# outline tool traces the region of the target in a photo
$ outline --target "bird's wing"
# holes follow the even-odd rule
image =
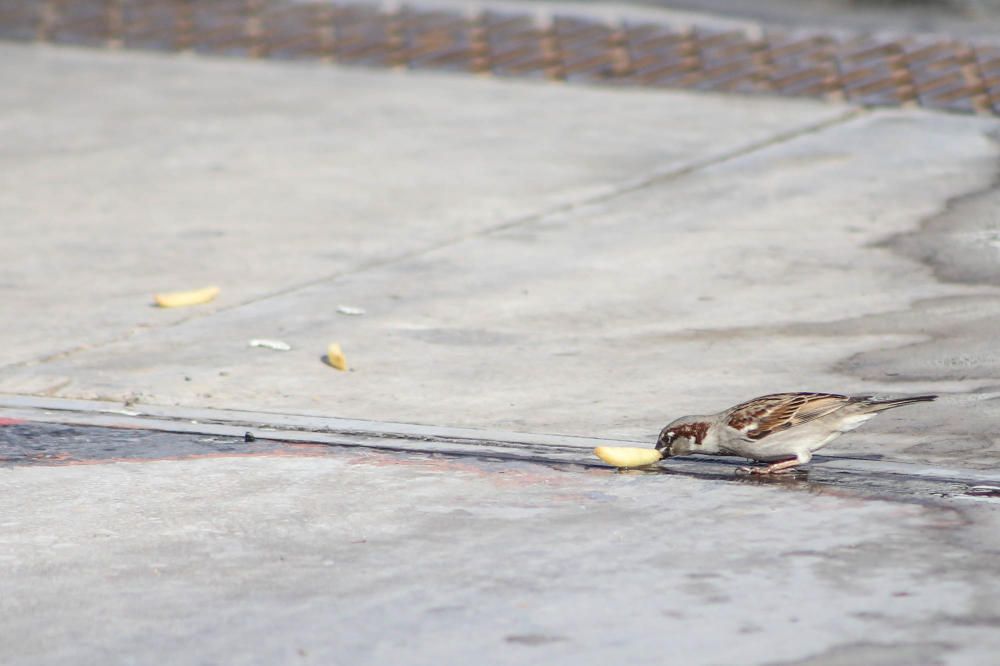
[[[743,433],[746,438],[758,440],[770,435],[827,415],[858,399],[841,395],[821,393],[783,393],[762,396],[736,406],[727,413],[726,421],[729,426]]]

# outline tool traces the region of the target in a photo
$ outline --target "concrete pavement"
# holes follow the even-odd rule
[[[41,403],[30,418],[55,422],[105,409],[168,416],[228,409],[307,428],[314,416],[419,424],[429,433],[448,427],[647,441],[673,415],[716,409],[769,390],[940,392],[939,403],[886,414],[828,449],[832,456],[875,456],[894,469],[947,468],[952,478],[996,476],[1000,384],[994,340],[1000,305],[994,215],[998,120],[903,110],[873,111],[813,102],[640,90],[620,91],[437,75],[3,45],[0,284],[0,393]],[[11,466],[1,472],[0,562],[13,574],[0,580],[1,655],[9,663],[460,663],[985,663],[997,651],[996,500],[949,492],[916,498],[808,482],[760,486],[675,474],[621,474],[595,467],[489,460],[491,450],[387,454],[373,441],[358,449],[325,449],[322,454]],[[224,289],[216,303],[186,310],[154,310],[151,293],[211,284]],[[341,374],[319,361],[329,340],[342,343],[353,371]],[[287,354],[249,347],[259,337],[279,337],[294,346]],[[366,308],[363,317],[338,314],[340,304]]]
[[[469,663],[836,664],[988,663],[999,648],[995,609],[996,556],[970,535],[960,510],[674,476],[559,470],[537,465],[368,453],[321,456],[213,459],[92,466],[18,468],[3,475],[5,578],[3,600],[6,663],[407,664]],[[990,512],[982,534],[996,534],[995,512]],[[23,516],[22,498],[31,498],[32,515]]]
[[[648,439],[674,414],[710,412],[760,393],[789,389],[952,393],[932,409],[894,412],[839,446],[869,449],[878,434],[878,452],[953,462],[957,447],[969,465],[995,464],[999,448],[985,433],[998,414],[993,333],[998,300],[987,276],[956,284],[892,245],[921,243],[913,234],[951,205],[966,205],[994,182],[997,121],[908,111],[865,112],[824,104],[638,91],[610,91],[315,67],[7,47],[19,73],[7,90],[7,124],[18,148],[4,173],[10,233],[4,247],[7,306],[20,314],[3,332],[0,391],[68,397],[295,412],[403,422]],[[149,307],[151,293],[218,283],[224,291],[217,303],[194,310],[166,311]],[[342,376],[317,361],[331,339],[341,342],[355,371]],[[29,93],[46,72],[55,72],[48,91],[81,90],[68,110],[60,94],[38,99]],[[250,338],[283,338],[295,351],[282,354],[247,347]],[[977,244],[989,273],[992,249],[988,215]],[[336,313],[340,304],[364,307],[362,318]],[[901,372],[920,357],[933,372]],[[910,351],[930,334],[935,341],[917,358]],[[932,423],[939,441],[921,437]],[[979,347],[966,339],[978,325]],[[224,102],[243,99],[237,112]]]

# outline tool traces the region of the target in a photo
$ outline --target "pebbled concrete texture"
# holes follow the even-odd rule
[[[973,504],[948,507],[870,500],[824,492],[658,475],[343,451],[336,456],[201,460],[86,466],[12,468],[3,472],[5,492],[0,497],[0,556],[7,574],[0,581],[0,606],[6,638],[0,646],[5,663],[31,664],[183,662],[241,664],[530,663],[743,664],[988,663],[1000,645],[997,623],[997,513]],[[29,516],[20,502],[32,497]]]

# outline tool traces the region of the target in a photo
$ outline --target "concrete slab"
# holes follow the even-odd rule
[[[968,483],[996,479],[1000,390],[991,338],[1000,307],[991,257],[997,122],[908,111],[865,113],[807,103],[638,91],[630,92],[191,58],[1,47],[6,64],[0,119],[7,140],[0,156],[0,293],[6,306],[0,353],[3,417],[53,409],[98,426],[187,422],[187,435],[136,435],[133,462],[115,462],[112,437],[88,432],[72,446],[7,430],[0,517],[0,660],[4,663],[512,663],[983,664],[998,652],[997,499],[966,494]],[[819,462],[810,474],[768,484],[735,482],[727,464],[674,460],[661,472],[619,474],[583,459],[585,441],[541,432],[646,440],[672,415],[718,408],[762,391],[805,389],[851,391],[941,391],[940,403],[883,416],[830,452],[852,458]],[[147,308],[150,291],[221,282],[224,298],[207,308],[175,312]],[[275,431],[354,449],[265,442],[241,449],[239,427],[255,418]],[[318,359],[333,338],[344,345],[354,371],[340,374]],[[335,422],[303,433],[304,413],[414,424]],[[116,403],[27,403],[26,394],[109,399]],[[295,348],[284,353],[246,347],[252,337],[281,337]],[[368,309],[360,318],[335,313],[341,302]],[[491,429],[482,438],[441,425]],[[397,440],[397,452],[371,451]]]
[[[13,393],[43,386],[65,397],[125,399],[134,393],[155,404],[275,410],[381,420],[651,440],[666,421],[680,414],[712,412],[761,393],[785,390],[940,392],[950,394],[938,404],[888,413],[832,450],[973,467],[994,466],[1000,459],[1000,445],[990,425],[1000,414],[995,374],[908,373],[904,364],[882,364],[879,372],[851,372],[861,354],[895,350],[906,355],[933,330],[977,337],[984,363],[991,357],[989,326],[967,329],[963,317],[995,317],[999,303],[994,286],[945,283],[928,268],[884,245],[933,217],[957,196],[991,187],[998,148],[989,136],[997,121],[890,110],[871,114],[591,203],[462,240],[452,245],[367,270],[45,364],[4,373],[0,387]],[[341,374],[319,362],[328,341],[337,339],[347,352],[353,372]],[[287,354],[246,348],[247,339],[280,336],[296,348]],[[337,302],[364,306],[368,315],[348,318],[333,311]]]
[[[179,322],[193,313],[151,310],[151,293],[218,284],[224,288],[219,301],[198,313],[224,308],[445,244],[488,229],[612,192],[629,183],[729,153],[844,113],[844,108],[804,102],[787,104],[686,94],[570,88],[560,85],[487,81],[465,76],[405,75],[301,63],[267,63],[0,45],[5,70],[0,95],[0,129],[6,137],[0,158],[0,294],[10,315],[0,334],[0,365],[28,362]]]
[[[947,506],[885,502],[820,492],[655,475],[557,470],[538,465],[343,452],[333,455],[13,468],[2,472],[0,540],[0,614],[4,619],[3,663],[40,664],[183,662],[242,664],[306,663],[405,664],[480,663],[791,664],[988,663],[1000,646],[997,624],[997,513],[989,501]]]

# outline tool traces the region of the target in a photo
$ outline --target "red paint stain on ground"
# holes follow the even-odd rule
[[[383,467],[403,467],[433,473],[460,474],[488,480],[498,487],[562,486],[569,480],[547,469],[540,469],[536,471],[510,469],[491,465],[479,460],[442,457],[438,458],[410,458],[387,452],[363,451],[359,457],[346,461],[351,465],[357,465]]]
[[[26,423],[24,420],[13,418],[0,417],[0,426],[20,425]]]

